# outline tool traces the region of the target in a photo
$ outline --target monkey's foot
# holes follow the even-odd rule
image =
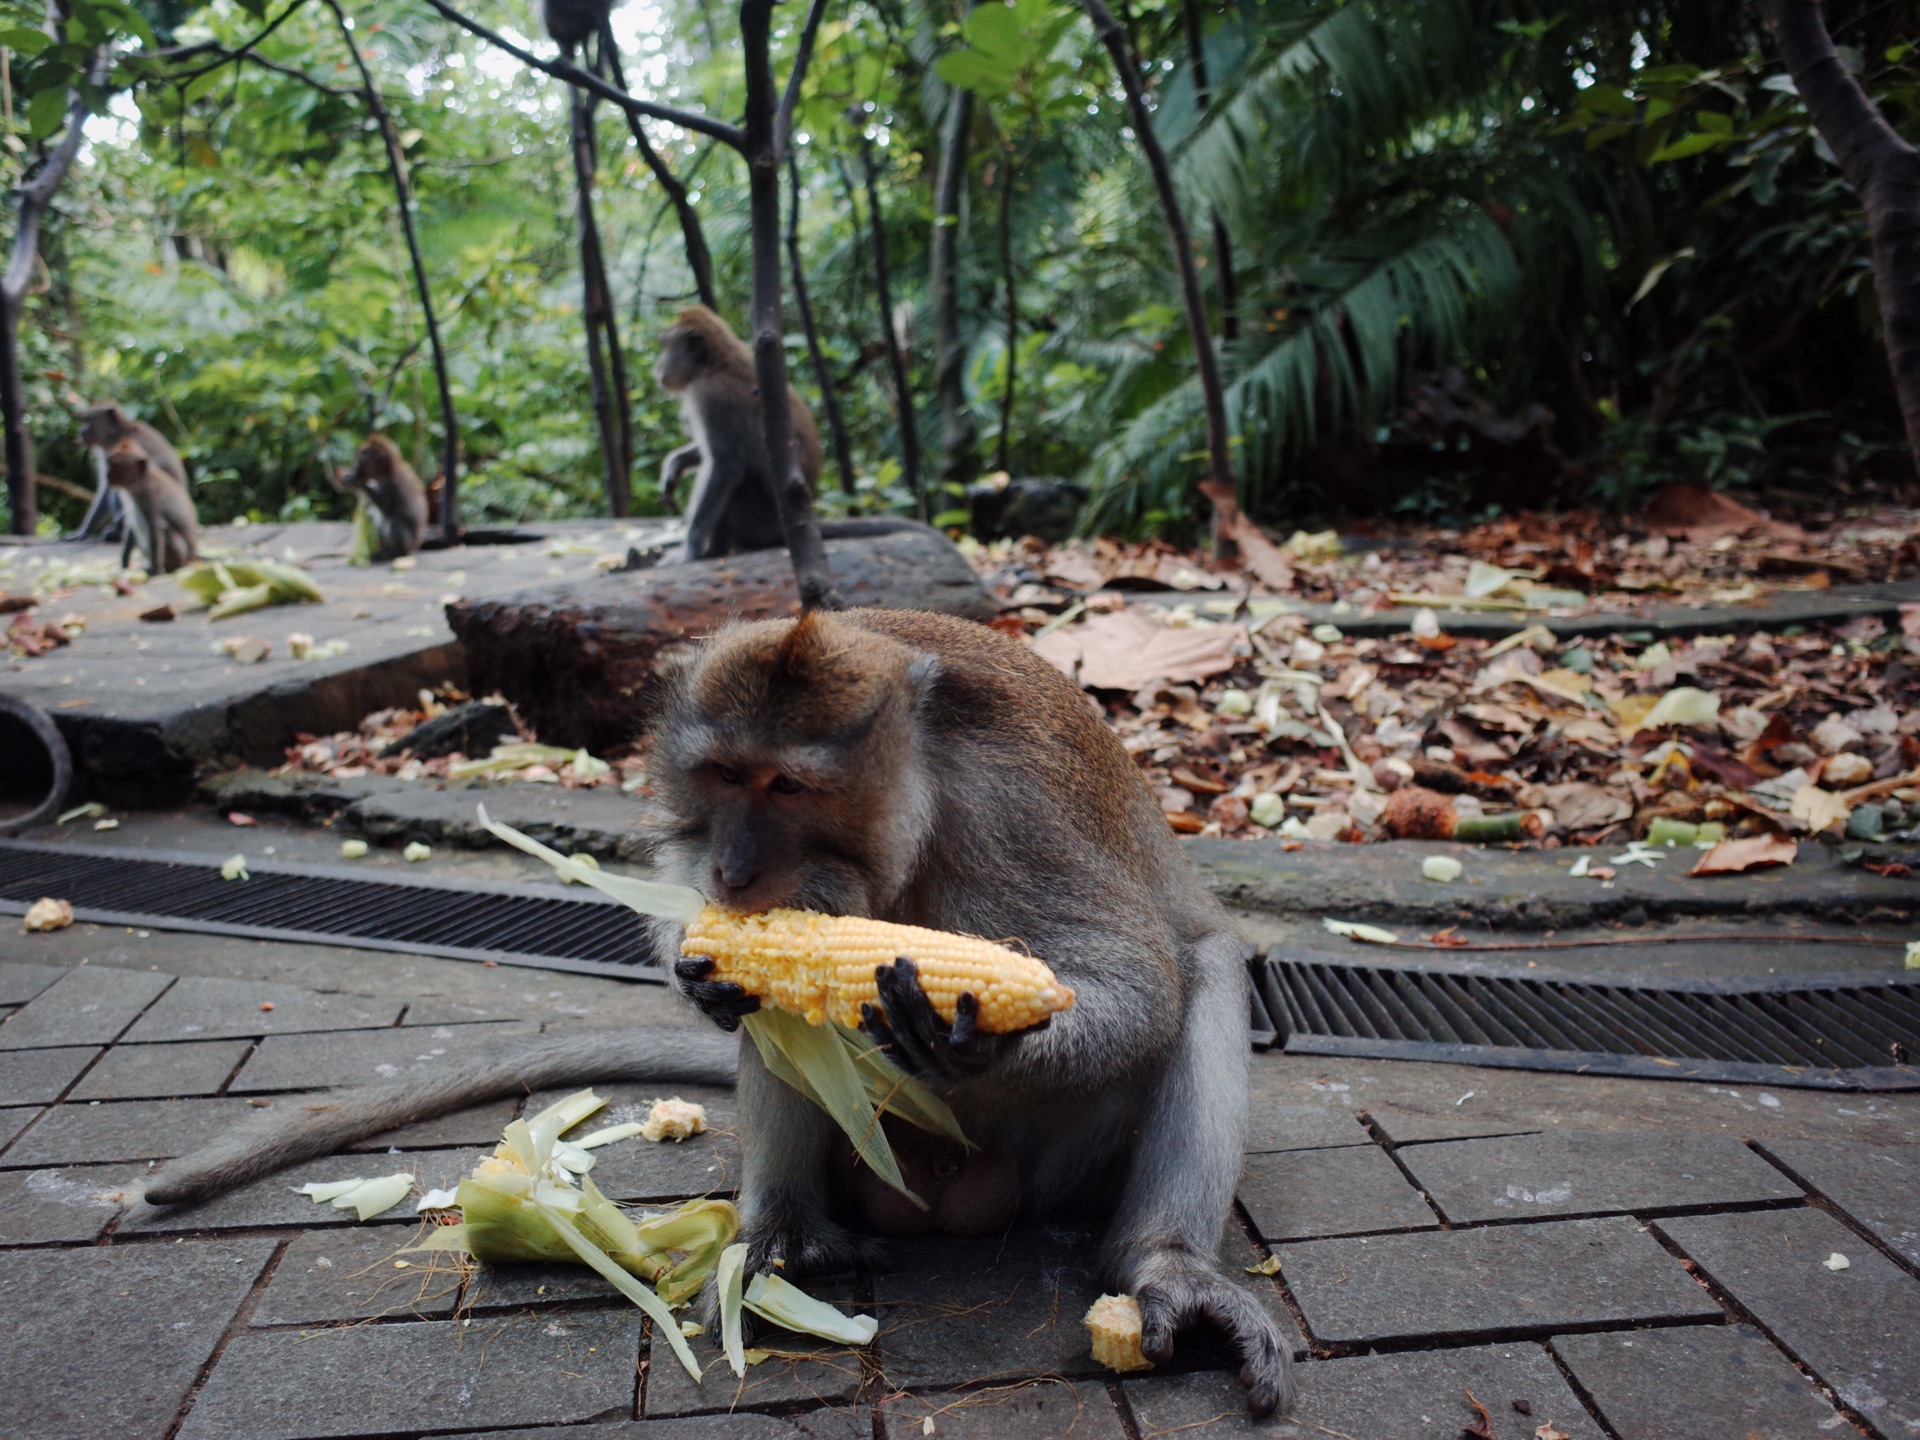
[[[1199,1320],[1209,1321],[1230,1339],[1243,1360],[1239,1378],[1247,1390],[1248,1409],[1257,1417],[1290,1411],[1294,1397],[1290,1350],[1279,1328],[1253,1295],[1223,1276],[1180,1256],[1166,1255],[1150,1258],[1140,1267],[1136,1298],[1143,1314],[1142,1349],[1148,1359],[1161,1364],[1173,1358],[1175,1336]]]
[[[859,1235],[820,1215],[771,1217],[770,1223],[749,1223],[743,1237],[748,1245],[747,1273],[778,1273],[790,1277],[851,1271],[888,1272],[895,1268],[892,1255],[885,1243],[872,1237]]]
[[[759,998],[749,994],[737,983],[729,981],[714,981],[707,978],[715,967],[715,959],[705,956],[687,956],[676,961],[674,968],[676,986],[694,1006],[726,1032],[731,1033],[738,1030],[741,1018],[758,1010],[761,1005]]]
[[[890,965],[877,966],[874,975],[881,1005],[863,1004],[861,1028],[891,1061],[905,1073],[924,1079],[957,1082],[979,1074],[1007,1054],[1023,1035],[1045,1027],[1052,1017],[1027,1030],[1005,1034],[990,1034],[977,1028],[978,1000],[972,993],[963,993],[957,1000],[955,1017],[950,1026],[934,1008],[921,985],[915,961],[903,956]]]

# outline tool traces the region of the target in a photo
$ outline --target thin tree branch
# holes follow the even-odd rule
[[[699,113],[642,100],[567,61],[546,61],[458,11],[444,0],[426,0],[439,14],[528,66],[595,95],[632,113],[662,120],[714,138],[742,152],[747,142],[744,129]]]
[[[799,234],[801,187],[797,156],[790,150],[786,156],[791,190],[786,241],[796,304],[827,419],[843,492],[850,496],[856,494],[856,480],[844,414],[834,387],[831,369],[821,347],[806,280]]]
[[[217,59],[205,65],[181,74],[162,77],[172,84],[185,85],[247,53],[264,40],[268,38],[301,8],[306,0],[293,0],[280,16],[270,22],[248,41],[235,49],[223,51]],[[165,58],[177,59],[189,54],[204,53],[222,48],[214,41],[207,41]],[[137,61],[148,57],[134,56],[130,60]],[[158,55],[151,58],[162,58]]]
[[[784,159],[789,153],[793,116],[804,79],[809,67],[818,30],[824,15],[827,0],[812,0],[799,40],[792,68],[775,117],[774,141],[777,158]]]
[[[675,175],[652,144],[644,129],[639,115],[630,110],[624,112],[628,126],[642,159],[666,194],[680,225],[687,259],[701,303],[718,311],[718,302],[710,251],[705,240],[703,226],[691,200],[687,185]],[[609,23],[603,23],[600,38],[601,53],[609,66],[614,82],[624,91],[627,85],[621,60]]]

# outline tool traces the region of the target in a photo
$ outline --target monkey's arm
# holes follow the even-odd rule
[[[662,466],[660,483],[663,498],[670,508],[676,505],[675,495],[680,478],[687,470],[697,468],[702,462],[701,446],[695,441],[673,451],[667,456]]]
[[[427,1119],[491,1099],[553,1087],[630,1080],[731,1085],[736,1070],[738,1045],[722,1035],[696,1028],[634,1028],[502,1043],[470,1060],[388,1085],[328,1093],[325,1097],[287,1098],[194,1153],[173,1161],[145,1187],[144,1197],[153,1204],[194,1203],[293,1163],[332,1152],[340,1146],[399,1125]]]
[[[104,508],[111,509],[111,488],[107,481],[107,464],[105,451],[97,447],[90,447],[94,458],[96,474],[96,489],[88,509],[80,524],[67,538],[74,539],[83,539],[89,536],[97,519]]]

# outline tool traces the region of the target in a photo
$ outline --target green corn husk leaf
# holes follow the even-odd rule
[[[693,1201],[672,1212],[643,1220],[637,1227],[640,1244],[651,1252],[680,1252],[685,1256],[656,1277],[656,1289],[670,1305],[678,1305],[699,1292],[738,1232],[738,1212],[730,1201],[718,1200]]]
[[[274,604],[321,603],[325,596],[307,572],[293,565],[271,560],[231,561],[228,567],[237,584],[245,586],[264,583],[270,586]]]
[[[691,1378],[698,1383],[702,1377],[702,1371],[665,1300],[633,1277],[607,1254],[582,1235],[571,1217],[536,1200],[535,1207],[547,1213],[556,1232],[574,1251],[577,1257],[592,1268],[653,1319],[655,1335],[666,1339]]]
[[[945,1100],[919,1080],[900,1071],[862,1033],[836,1026],[864,1085],[869,1100],[881,1114],[892,1114],[927,1132],[942,1135],[964,1145],[972,1146]]]
[[[689,887],[639,880],[595,870],[571,860],[512,827],[491,820],[483,804],[477,808],[481,826],[510,845],[546,862],[560,875],[601,891],[639,913],[683,922],[694,917],[705,904],[703,895]]]
[[[263,608],[273,603],[271,585],[263,583],[249,587],[230,589],[222,593],[209,610],[209,620],[217,620]]]
[[[744,1243],[728,1245],[720,1256],[716,1272],[720,1318],[722,1348],[731,1369],[737,1377],[744,1376],[745,1362],[742,1332],[743,1290],[744,1269],[749,1247]]]
[[[379,544],[371,509],[364,494],[357,494],[352,524],[352,536],[346,562],[351,566],[359,568],[370,567]]]
[[[744,1295],[745,1307],[784,1328],[857,1347],[869,1344],[877,1332],[877,1321],[871,1316],[848,1316],[834,1307],[807,1294],[777,1274],[760,1274],[753,1278]]]

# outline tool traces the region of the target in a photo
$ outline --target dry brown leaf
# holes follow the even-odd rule
[[[1688,873],[1692,875],[1708,875],[1744,872],[1752,868],[1792,864],[1797,854],[1797,844],[1786,837],[1770,834],[1746,838],[1722,841],[1708,850]]]
[[[1844,823],[1851,812],[1852,804],[1844,797],[1820,788],[1816,783],[1808,782],[1797,790],[1791,803],[1790,814],[1794,819],[1803,821],[1813,833],[1817,834]]]
[[[1570,831],[1590,830],[1632,818],[1633,798],[1626,790],[1585,782],[1575,781],[1544,786],[1546,803],[1561,826]]]
[[[1136,691],[1156,683],[1196,681],[1226,671],[1236,663],[1235,649],[1247,645],[1246,627],[1236,624],[1200,625],[1178,628],[1162,624],[1146,607],[1130,607],[1116,612],[1092,617],[1083,623],[1060,628],[1034,642],[1035,653],[1071,677],[1076,676],[1082,687]]]

